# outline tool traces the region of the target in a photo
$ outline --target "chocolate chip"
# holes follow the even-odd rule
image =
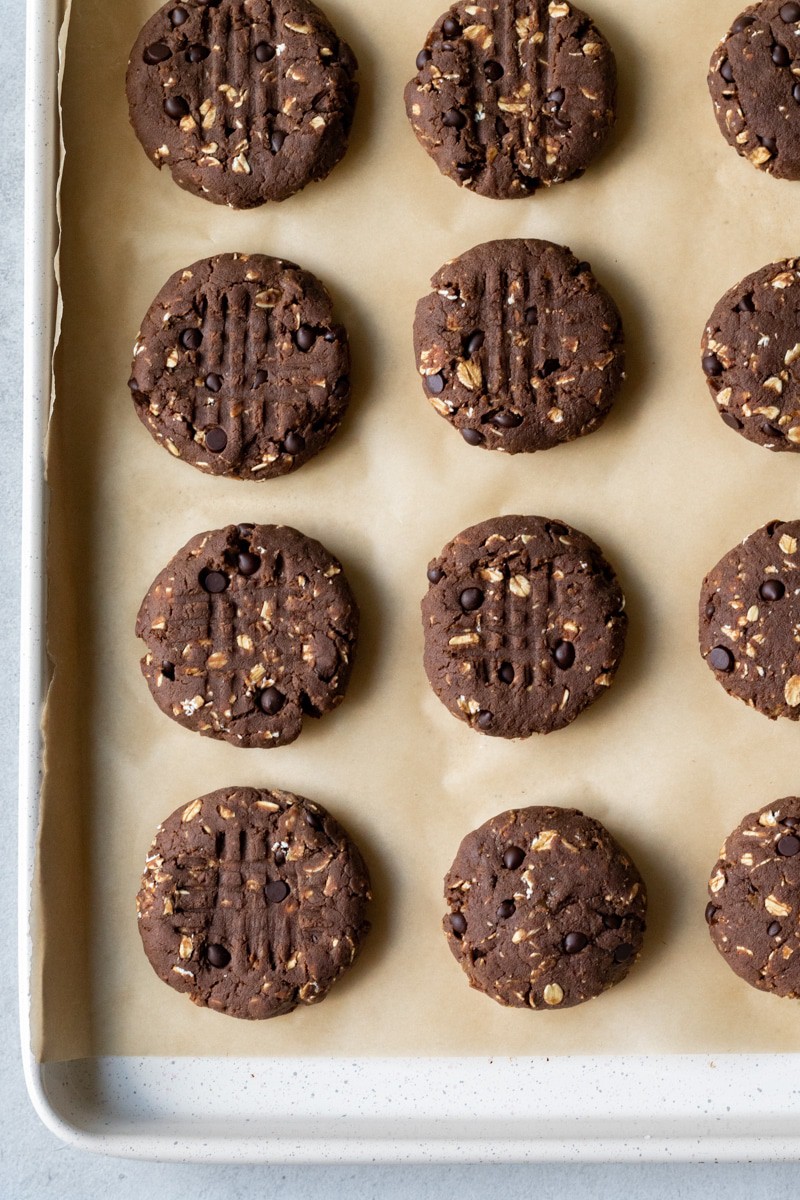
[[[461,24],[454,18],[448,17],[443,21],[442,28],[442,32],[445,38],[452,40],[458,38],[462,32]]]
[[[762,600],[769,602],[776,602],[783,598],[785,594],[785,585],[778,579],[768,579],[763,582],[759,589],[759,595]]]
[[[175,665],[169,662],[162,664],[161,673],[163,677],[170,681],[174,681],[175,677]]]
[[[736,311],[741,312],[747,312],[751,313],[755,311],[755,307],[753,299],[752,293],[747,293],[741,298],[736,307]]]
[[[225,450],[228,442],[228,436],[224,429],[218,426],[214,426],[206,430],[205,435],[205,447],[213,453],[220,453]]]
[[[498,669],[498,678],[503,682],[507,684],[513,683],[515,676],[515,671],[513,665],[507,662],[500,665]]]
[[[507,410],[500,410],[493,415],[491,419],[494,426],[501,428],[515,428],[522,424],[523,418],[521,415]]]
[[[174,120],[179,120],[190,113],[189,106],[186,100],[180,96],[170,96],[164,102],[163,108],[167,116]]]
[[[172,52],[169,46],[162,42],[154,42],[146,47],[143,53],[143,60],[148,65],[154,65],[166,61],[172,56]]]
[[[568,641],[561,640],[556,645],[553,651],[553,657],[556,664],[561,670],[567,670],[574,664],[576,655],[574,644]]]
[[[484,594],[482,590],[478,588],[471,587],[463,590],[460,595],[459,602],[462,608],[466,612],[470,612],[475,611],[480,608],[484,601]]]
[[[744,29],[752,25],[755,21],[755,17],[750,15],[744,15],[739,17],[738,17],[731,27],[731,33],[736,34],[742,32]]]
[[[460,431],[462,437],[467,444],[473,446],[477,446],[482,444],[484,439],[480,432],[476,430],[468,428],[465,428]]]
[[[742,428],[742,422],[733,414],[724,410],[720,415],[723,422],[730,428],[737,431]]]
[[[487,710],[480,710],[476,719],[476,723],[479,728],[484,730],[488,729],[492,726],[494,718],[492,713]]]
[[[622,963],[628,960],[634,953],[633,947],[627,943],[622,943],[614,950],[614,961],[618,963]]]
[[[206,376],[204,383],[207,390],[213,393],[219,392],[223,383],[222,377],[219,374],[211,373]]]
[[[265,385],[268,381],[269,378],[268,371],[264,369],[261,369],[256,372],[254,379],[254,387],[259,387]]]
[[[341,399],[345,398],[349,394],[351,385],[350,380],[348,376],[342,376],[337,381],[332,393],[334,397]]]
[[[724,369],[722,363],[715,353],[707,353],[702,360],[702,366],[703,370],[707,376],[712,377],[720,375]]]
[[[295,343],[302,352],[308,352],[315,344],[317,335],[314,329],[305,323],[300,325],[294,336]]]
[[[292,431],[285,438],[283,444],[284,451],[290,455],[298,455],[305,449],[306,443],[304,438],[299,433]]]
[[[279,153],[285,142],[287,136],[285,132],[275,129],[272,133],[270,139],[270,146],[273,153]]]
[[[183,348],[191,350],[195,350],[199,348],[202,343],[203,338],[202,331],[194,326],[183,330],[180,335],[179,340]]]
[[[800,823],[797,818],[791,817],[787,817],[782,819],[780,823],[786,827],[794,828]]]
[[[451,928],[455,936],[460,939],[467,930],[467,922],[465,916],[460,912],[451,913],[450,920]]]
[[[714,669],[723,672],[729,672],[733,670],[735,661],[732,653],[726,647],[718,646],[712,649],[708,656],[707,660]]]
[[[425,385],[429,393],[434,395],[438,395],[443,391],[445,384],[445,379],[441,372],[436,374],[425,376]]]
[[[427,63],[432,59],[432,52],[427,49],[423,49],[418,53],[416,60],[416,67],[418,71],[422,71]]]
[[[262,41],[257,44],[254,49],[254,57],[260,63],[265,63],[272,60],[276,54],[276,48],[267,42]]]
[[[522,865],[525,859],[525,852],[520,848],[512,845],[507,848],[503,855],[503,863],[506,868],[510,870],[516,870]]]
[[[467,356],[471,356],[479,351],[483,347],[485,340],[485,333],[479,329],[470,334],[466,342],[465,351]]]
[[[779,935],[781,931],[781,927],[779,922],[775,921],[768,926],[767,933],[768,937],[775,937]]]
[[[792,97],[796,102],[800,103],[800,83],[798,83],[793,86],[792,93]]]
[[[287,883],[283,880],[276,880],[266,884],[264,891],[265,897],[268,902],[272,904],[278,904],[284,901],[290,893],[290,889]]]
[[[497,908],[497,918],[501,920],[507,919],[514,915],[516,908],[513,900],[503,900]]]
[[[709,902],[706,906],[705,911],[705,920],[710,925],[719,909],[713,902]]]
[[[761,145],[773,154],[777,154],[777,143],[775,139],[771,137],[758,135],[758,139]]]
[[[779,855],[783,857],[793,857],[800,852],[800,838],[792,834],[781,836],[776,845],[776,850]]]
[[[203,570],[199,576],[199,581],[203,589],[207,592],[213,594],[218,594],[223,592],[229,587],[229,581],[227,576],[223,572],[212,570]]]
[[[464,182],[471,179],[475,171],[475,165],[468,163],[460,163],[456,165],[456,173],[461,181]]]
[[[443,579],[445,574],[441,568],[435,567],[427,570],[427,577],[430,583],[435,585]]]
[[[210,49],[202,44],[195,43],[189,47],[186,53],[187,60],[192,63],[198,63],[206,59],[210,53]]]
[[[589,940],[587,936],[581,932],[570,932],[565,936],[563,944],[565,952],[570,955],[578,953],[584,949],[589,944]]]
[[[587,262],[584,261],[578,262],[572,273],[575,277],[591,271],[591,265]]]
[[[324,826],[322,816],[318,812],[311,810],[307,810],[306,815],[306,822],[311,828],[317,831],[323,830]]]
[[[260,692],[258,699],[259,706],[264,713],[271,716],[277,715],[283,707],[286,701],[285,695],[281,692],[274,685]]]
[[[538,310],[534,305],[525,309],[524,318],[526,325],[531,326],[536,325],[538,321]]]
[[[721,63],[719,69],[720,74],[725,81],[729,83],[733,82],[734,79],[733,72],[728,59],[724,59]]]
[[[779,43],[773,45],[771,52],[772,61],[777,66],[783,68],[790,66],[792,61],[791,55],[786,47]]]
[[[286,859],[285,852],[280,848],[274,852],[274,862],[275,866],[279,868],[285,865]]]
[[[467,123],[467,119],[463,112],[456,108],[452,108],[445,113],[442,119],[444,127],[452,128],[459,130],[463,129]]]
[[[495,60],[487,60],[484,65],[483,69],[485,78],[490,82],[497,82],[504,74],[504,69],[502,65]]]
[[[251,576],[257,572],[261,564],[261,558],[254,553],[246,551],[238,553],[237,562],[237,567],[238,573],[246,577]]]
[[[213,967],[219,969],[225,968],[231,962],[231,954],[226,948],[219,944],[211,944],[206,947],[206,961]]]
[[[560,108],[564,101],[565,97],[565,91],[561,88],[557,88],[546,96],[547,102],[555,108]]]
[[[716,611],[715,606],[711,601],[705,607],[705,614],[706,618],[711,619]]]
[[[622,924],[622,918],[615,914],[605,914],[603,917],[603,923],[605,928],[615,930],[620,928]]]
[[[785,3],[780,10],[780,16],[783,21],[788,24],[800,21],[800,4],[796,3]]]
[[[169,12],[168,17],[172,25],[176,27],[182,25],[188,19],[189,15],[188,11],[182,7],[179,6],[174,8]]]

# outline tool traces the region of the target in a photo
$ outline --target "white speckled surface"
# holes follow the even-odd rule
[[[6,1031],[0,1063],[0,1092],[4,1108],[0,1148],[0,1197],[27,1200],[53,1195],[65,1200],[96,1195],[111,1184],[120,1200],[156,1193],[165,1197],[210,1197],[221,1191],[233,1200],[254,1194],[301,1198],[339,1189],[355,1200],[377,1197],[478,1197],[491,1190],[498,1197],[517,1196],[531,1190],[543,1198],[568,1195],[572,1198],[612,1196],[624,1190],[639,1197],[705,1195],[724,1188],[729,1197],[766,1197],[791,1187],[799,1171],[794,1165],[762,1167],[608,1166],[364,1167],[269,1168],[137,1163],[111,1159],[93,1159],[62,1145],[40,1125],[24,1093],[16,1030],[16,998],[12,953],[6,954],[9,974],[0,980]],[[5,34],[0,50],[0,79],[3,169],[0,173],[0,213],[5,231],[0,289],[0,360],[3,364],[3,403],[0,407],[0,473],[7,533],[0,550],[10,609],[0,631],[5,666],[0,721],[0,738],[7,751],[3,784],[6,809],[10,814],[9,843],[13,848],[16,822],[16,665],[19,558],[21,383],[22,169],[24,56],[23,51],[24,0],[4,0]],[[0,865],[0,885],[10,928],[13,922],[16,861],[12,849]]]

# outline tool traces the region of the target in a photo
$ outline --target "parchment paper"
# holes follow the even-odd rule
[[[41,852],[43,984],[40,1054],[48,1059],[90,1054],[427,1055],[768,1051],[800,1049],[797,1006],[755,992],[733,976],[712,947],[703,920],[706,881],[723,838],[748,810],[800,788],[799,729],[788,721],[772,723],[725,695],[703,663],[696,645],[696,602],[703,573],[733,544],[769,519],[800,516],[800,459],[766,452],[727,431],[713,410],[697,360],[702,326],[719,296],[744,273],[799,250],[800,186],[774,181],[739,159],[718,134],[704,80],[711,50],[738,10],[729,0],[586,0],[618,54],[621,116],[611,147],[583,179],[523,201],[496,202],[470,195],[439,175],[406,124],[401,90],[443,1],[326,0],[325,8],[359,56],[362,91],[351,150],[327,181],[278,206],[236,214],[187,195],[148,162],[128,125],[123,81],[127,54],[153,0],[74,0],[63,102],[67,155],[63,200],[63,328],[51,444],[50,640],[56,667],[47,728],[48,770]],[[361,844],[375,878],[374,929],[362,959],[321,1006],[265,1023],[238,1022],[198,1008],[157,980],[140,947],[133,904],[144,858],[158,820],[199,793],[229,784],[274,785],[306,794],[330,807]],[[131,349],[141,316],[169,272],[223,250],[261,251],[293,258],[325,280],[351,333],[356,363],[353,408],[336,442],[294,476],[258,485],[208,478],[166,455],[139,426],[126,387]],[[133,620],[141,597],[168,557],[197,531],[245,520],[290,522],[340,555],[363,608],[363,633],[353,685],[343,706],[285,749],[247,752],[187,732],[161,715],[140,676]],[[561,517],[593,535],[616,566],[627,594],[632,629],[623,665],[612,691],[565,731],[515,744],[478,736],[451,717],[430,691],[423,672],[419,604],[428,560],[463,526],[512,511]],[[513,459],[469,449],[423,399],[410,343],[414,304],[441,263],[484,239],[513,236],[551,237],[589,260],[624,312],[630,380],[603,430],[561,449]],[[604,821],[634,856],[649,885],[651,915],[643,959],[625,983],[586,1006],[552,1013],[505,1010],[469,988],[440,931],[442,878],[464,833],[506,807],[544,802],[578,806]]]

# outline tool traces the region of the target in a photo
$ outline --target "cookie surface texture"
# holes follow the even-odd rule
[[[783,0],[765,0],[745,9],[734,21],[727,35],[713,53],[709,67],[708,82],[717,122],[727,142],[758,169],[780,178],[795,180],[800,179],[800,68],[800,4]]]
[[[800,799],[789,796],[748,815],[726,840],[709,881],[709,901],[705,913],[712,941],[731,969],[753,987],[784,997],[797,999],[800,995],[800,936],[797,925],[797,913],[800,906]]]
[[[771,521],[725,555],[704,579],[699,605],[699,637],[701,653],[720,684],[731,694],[770,718],[785,717],[796,721],[800,716],[800,646],[795,635],[800,622],[800,521]]]
[[[587,1001],[622,980],[641,954],[647,905],[645,884],[632,861],[600,823],[572,808],[530,807],[501,813],[465,837],[445,881],[445,899],[449,910],[442,923],[449,947],[469,978],[470,985],[505,1006],[540,1009],[567,1008]]]
[[[244,747],[275,747],[296,740],[306,717],[322,717],[342,701],[350,676],[358,629],[358,608],[339,562],[318,542],[286,526],[240,525],[204,533],[192,538],[157,576],[140,606],[135,631],[148,648],[140,666],[153,696],[162,711],[187,728]]]
[[[595,279],[588,264],[580,261],[566,248],[547,241],[511,239],[480,244],[442,267],[431,280],[432,292],[418,302],[414,328],[415,355],[425,394],[432,406],[460,432],[467,444],[514,454],[550,448],[596,430],[605,419],[624,379],[625,354],[621,318],[613,301]]]
[[[234,1017],[257,1020],[277,1016],[324,999],[335,980],[353,964],[368,929],[369,874],[360,853],[338,822],[323,807],[286,792],[225,787],[177,809],[160,825],[147,858],[137,902],[139,929],[146,954],[158,977],[199,1004]]]
[[[770,264],[752,273],[726,292],[715,308],[706,326],[701,345],[702,365],[711,394],[725,423],[750,441],[774,451],[800,451],[800,272],[796,258]]]
[[[296,470],[326,446],[346,413],[350,392],[350,352],[346,330],[335,321],[330,296],[316,277],[293,264],[263,255],[224,254],[197,262],[173,274],[150,305],[136,341],[129,385],[137,414],[156,441],[171,453],[207,473],[251,480],[264,480]]]
[[[612,49],[587,14],[563,0],[485,0],[454,4],[435,22],[416,61],[417,73],[405,89],[406,112],[417,137],[444,175],[478,194],[499,199],[529,196],[539,189],[580,176],[606,142],[616,117],[616,65]]]
[[[356,60],[349,46],[338,37],[324,14],[309,0],[180,0],[163,5],[144,25],[132,49],[126,76],[130,121],[149,158],[159,167],[167,166],[180,187],[216,203],[242,210],[285,199],[313,181],[324,179],[346,151],[357,95]]]
[[[611,685],[623,652],[627,627],[623,594],[614,572],[593,540],[562,522],[540,517],[506,516],[487,520],[458,534],[428,566],[428,591],[422,602],[425,669],[434,692],[453,714],[483,734],[512,738],[552,732],[569,724]]]

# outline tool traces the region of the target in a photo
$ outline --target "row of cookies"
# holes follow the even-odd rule
[[[174,272],[149,306],[136,339],[129,383],[137,414],[159,445],[206,473],[262,481],[297,469],[327,445],[344,418],[351,392],[351,359],[347,332],[335,316],[328,291],[315,276],[291,262],[262,255],[222,254]],[[550,448],[594,431],[604,422],[625,377],[623,325],[614,301],[596,280],[588,263],[550,241],[511,239],[480,244],[445,265],[431,279],[432,291],[418,302],[414,326],[415,363],[429,401],[469,445],[513,454]],[[772,450],[800,450],[800,271],[794,258],[762,268],[725,293],[706,326],[702,343],[702,366],[723,421],[749,439]]]
[[[146,954],[158,977],[200,1005],[242,1019],[268,1019],[323,1000],[337,979],[355,963],[369,930],[370,878],[363,856],[342,826],[324,807],[286,792],[229,787],[190,801],[161,822],[148,854],[137,900],[139,930]],[[474,987],[504,1006],[545,1010],[571,1007],[596,997],[624,979],[641,954],[646,926],[647,890],[632,859],[600,822],[574,809],[539,806],[502,812],[465,836],[444,881],[445,914],[442,925],[450,949]],[[710,879],[706,918],[714,944],[734,971],[754,987],[791,999],[800,995],[800,959],[795,915],[800,901],[800,800],[788,797],[747,816],[726,841]]]
[[[166,165],[179,185],[204,199],[242,209],[284,199],[329,174],[347,150],[358,93],[356,56],[315,4],[301,0],[170,0],[147,21],[132,48],[126,77],[131,122],[147,155],[159,169]],[[406,112],[419,142],[447,177],[478,194],[499,199],[528,196],[545,187],[581,176],[605,144],[617,118],[617,71],[613,50],[590,16],[565,0],[459,0],[435,21],[416,60],[416,73],[405,89]],[[763,0],[738,16],[711,58],[708,82],[719,126],[727,141],[758,168],[782,178],[800,179],[800,85],[797,80],[800,3]]]

